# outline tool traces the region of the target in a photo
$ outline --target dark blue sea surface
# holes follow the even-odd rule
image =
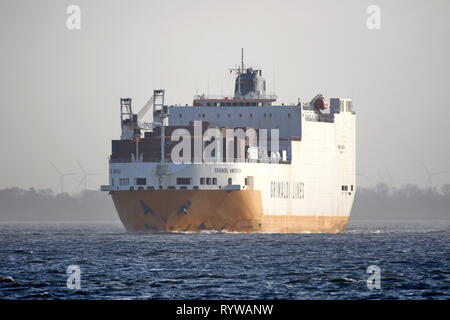
[[[342,234],[254,234],[222,233],[128,234],[119,223],[0,223],[0,299],[7,299],[450,299],[450,221],[352,221]],[[78,265],[81,271],[81,290],[67,289],[68,265]],[[369,290],[366,281],[369,275],[366,268],[371,265],[379,266],[381,274],[381,290]]]

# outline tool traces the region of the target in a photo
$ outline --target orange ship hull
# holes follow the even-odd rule
[[[111,195],[121,221],[128,231],[137,232],[145,231],[166,232],[189,231],[198,232],[204,230],[253,233],[254,232],[295,233],[309,232],[316,233],[334,233],[343,231],[348,222],[349,216],[312,216],[296,214],[292,215],[264,215],[260,191],[254,190],[228,191],[224,190],[147,190],[143,191],[110,191]]]

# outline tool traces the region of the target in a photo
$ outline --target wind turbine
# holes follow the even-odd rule
[[[379,182],[377,183],[381,183],[386,184],[386,179],[384,178],[386,178],[382,173],[382,172],[378,167],[377,171]]]
[[[394,189],[396,188],[395,183],[392,177],[390,170],[387,168],[385,168],[385,170],[387,177],[391,184],[391,188]]]
[[[445,174],[449,173],[445,171],[433,172],[431,172],[425,164],[421,161],[419,161],[420,164],[426,173],[428,177],[428,182],[430,186],[430,189],[433,190],[433,185],[432,180],[433,176]]]
[[[75,173],[65,173],[63,174],[54,164],[50,162],[50,163],[53,167],[59,176],[59,182],[56,189],[60,188],[60,193],[63,193],[64,191],[64,178],[68,176],[75,175],[77,174]]]
[[[82,174],[82,177],[79,184],[78,184],[77,188],[80,188],[82,185],[84,188],[85,191],[87,188],[87,181],[88,176],[94,176],[103,175],[99,173],[94,173],[86,172],[82,165],[81,164],[78,160],[76,160],[78,165],[81,170]]]

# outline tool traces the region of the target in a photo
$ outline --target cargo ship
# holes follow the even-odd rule
[[[156,89],[146,105],[134,114],[131,98],[120,98],[121,138],[112,141],[112,150],[109,160],[109,184],[101,186],[101,190],[109,192],[125,229],[132,232],[197,232],[206,231],[258,233],[335,233],[343,231],[348,222],[355,194],[355,115],[351,99],[339,98],[326,99],[321,93],[305,103],[278,104],[276,95],[266,93],[266,83],[261,70],[245,67],[242,54],[240,66],[229,70],[235,74],[234,95],[224,96],[196,95],[191,105],[170,105],[165,102],[165,89]]]

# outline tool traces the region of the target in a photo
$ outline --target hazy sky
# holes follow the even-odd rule
[[[210,1],[123,1],[1,0],[0,5],[0,84],[1,106],[0,147],[0,188],[14,186],[56,188],[58,177],[49,161],[53,162],[64,172],[79,172],[75,159],[79,159],[87,170],[105,175],[89,179],[89,187],[94,188],[107,181],[110,140],[119,137],[119,97],[132,96],[135,110],[143,106],[155,88],[165,88],[168,104],[191,103],[195,91],[216,94],[232,92],[233,79],[226,69],[240,62],[240,47],[245,47],[245,64],[262,68],[270,91],[275,90],[280,102],[306,101],[321,92],[327,97],[353,97],[357,116],[357,171],[369,177],[358,177],[358,182],[364,185],[379,181],[399,185],[409,182],[427,186],[427,176],[417,161],[422,160],[432,171],[450,171],[450,19],[450,1],[361,1],[299,1]],[[75,4],[81,8],[81,30],[71,30],[66,28],[67,6]],[[378,5],[381,9],[381,30],[369,30],[366,26],[368,5]],[[76,176],[67,178],[65,186],[68,191],[76,191]],[[450,182],[450,174],[433,177],[436,185]]]

